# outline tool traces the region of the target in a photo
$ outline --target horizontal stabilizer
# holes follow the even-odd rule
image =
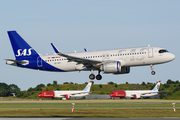
[[[17,66],[17,64],[20,64],[25,65],[29,64],[29,61],[25,60],[21,61],[10,59],[4,59],[6,60],[6,64],[10,65]]]

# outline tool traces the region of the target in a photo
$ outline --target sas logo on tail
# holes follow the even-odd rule
[[[31,52],[32,48],[30,48],[29,50],[28,48],[28,52],[27,54],[27,49],[21,50],[23,49],[20,49],[16,52],[19,54],[15,56],[17,57],[22,56],[30,56],[31,54]]]

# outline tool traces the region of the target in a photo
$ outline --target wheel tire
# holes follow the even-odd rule
[[[94,74],[90,74],[89,77],[89,79],[94,80],[95,79],[95,75]]]
[[[151,74],[154,75],[155,75],[155,71],[152,71]]]
[[[101,80],[102,78],[102,77],[99,73],[96,77],[97,80]]]

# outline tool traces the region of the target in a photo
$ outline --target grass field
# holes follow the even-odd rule
[[[45,100],[41,101],[35,100],[15,100],[17,101],[10,100],[6,100],[0,101],[0,117],[180,117],[180,100],[162,100],[151,99],[147,100],[68,100],[64,101],[60,100]],[[176,112],[173,112],[173,110],[172,103],[176,102]],[[71,102],[72,103],[76,103],[75,106],[74,112],[71,112],[72,106]]]

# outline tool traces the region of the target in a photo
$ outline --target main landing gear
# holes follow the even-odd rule
[[[93,70],[91,70],[91,74],[89,76],[90,79],[93,80],[95,79],[95,74],[94,76]],[[98,75],[96,75],[96,79],[99,80],[103,79],[102,78],[101,74],[100,76],[100,71],[98,71]]]
[[[152,71],[151,74],[154,75],[155,75],[155,71],[153,71],[154,67],[153,69],[153,65],[150,65]]]

